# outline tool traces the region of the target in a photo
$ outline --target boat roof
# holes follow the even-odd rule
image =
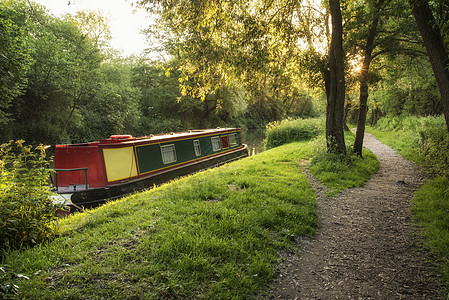
[[[212,135],[218,133],[230,132],[235,131],[242,130],[239,128],[217,128],[213,129],[209,129],[191,130],[183,132],[174,132],[162,134],[151,135],[138,137],[134,137],[131,135],[113,135],[106,139],[100,139],[100,141],[94,142],[76,144],[56,145],[57,148],[76,146],[75,147],[85,146],[89,147],[90,146],[98,147],[100,145],[112,145],[135,144],[136,142],[140,143],[153,142],[160,142],[168,140],[177,139],[183,137],[205,136]]]

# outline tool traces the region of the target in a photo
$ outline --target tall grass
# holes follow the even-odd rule
[[[411,210],[415,219],[422,229],[422,233],[426,240],[426,244],[432,253],[445,285],[449,289],[449,189],[449,138],[444,119],[440,117],[408,117],[382,118],[374,129],[368,129],[384,142],[394,148],[403,156],[417,163],[429,176],[427,182],[421,187],[412,200],[412,206]]]
[[[444,125],[444,120],[442,116],[434,117],[436,116],[423,117],[410,116],[406,117],[385,117],[379,120],[374,128],[366,129],[376,135],[380,140],[389,145],[399,152],[404,157],[418,163],[422,163],[424,158],[421,147],[424,141],[423,138],[428,138],[432,136],[432,132],[439,131]]]
[[[421,187],[412,200],[412,206],[411,210],[416,220],[422,229],[422,232],[426,240],[427,245],[436,261],[436,265],[448,290],[449,290],[449,181],[448,177],[441,176],[431,180]]]
[[[324,120],[321,118],[317,118],[313,119],[286,119],[279,122],[273,122],[267,125],[266,138],[266,148],[268,149],[280,146],[281,145],[297,141],[309,140],[323,133],[324,127]]]

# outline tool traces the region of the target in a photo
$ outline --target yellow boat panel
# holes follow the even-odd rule
[[[106,171],[107,179],[108,183],[109,182],[130,178],[138,175],[137,170],[136,162],[134,152],[134,146],[118,148],[109,148],[103,149],[103,153]]]

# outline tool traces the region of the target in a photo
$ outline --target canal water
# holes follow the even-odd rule
[[[243,133],[243,143],[248,145],[248,151],[250,156],[255,155],[265,150],[264,147],[265,129],[250,129],[248,130],[244,130]]]

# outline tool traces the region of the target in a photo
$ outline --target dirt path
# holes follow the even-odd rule
[[[373,135],[365,134],[365,144],[379,159],[382,168],[362,187],[348,190],[333,199],[326,198],[322,186],[312,178],[313,184],[319,195],[319,225],[316,238],[301,241],[303,249],[298,255],[292,253],[287,256],[281,272],[276,280],[270,299],[439,299],[439,288],[432,277],[432,267],[426,262],[424,254],[419,254],[419,238],[414,234],[416,230],[409,209],[409,200],[422,182],[422,177],[412,164],[398,155],[395,151],[379,142]]]

